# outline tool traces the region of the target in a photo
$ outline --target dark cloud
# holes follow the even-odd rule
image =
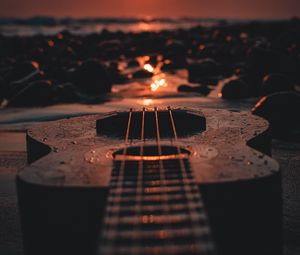
[[[101,0],[0,0],[0,16],[26,16],[41,15],[64,16],[135,16],[141,15],[162,16],[188,16],[211,17],[250,18],[286,18],[294,16],[300,16],[300,0],[109,0],[105,1]]]

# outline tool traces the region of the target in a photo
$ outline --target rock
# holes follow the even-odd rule
[[[289,75],[295,74],[296,68],[292,60],[288,56],[276,51],[255,46],[251,48],[248,54],[247,59],[247,67],[249,75],[257,77],[261,79],[263,77],[268,74],[275,73],[280,73],[284,74]]]
[[[118,65],[115,65],[111,63],[110,67],[108,69],[108,73],[113,84],[124,84],[128,82],[129,80],[128,74],[124,74],[119,70]]]
[[[288,91],[292,91],[294,90],[294,86],[287,76],[280,74],[272,74],[264,77],[262,87],[262,94],[263,96],[272,94],[278,92]]]
[[[153,75],[154,74],[143,69],[141,70],[139,70],[135,72],[132,74],[132,78],[136,79],[151,78]]]
[[[181,68],[186,66],[186,57],[187,51],[185,46],[183,42],[175,40],[169,40],[166,44],[164,54],[165,59],[170,59],[176,66],[181,67]]]
[[[0,78],[0,104],[1,102],[4,98],[5,98],[7,93],[7,89],[8,89],[4,80],[1,76]]]
[[[216,76],[202,76],[204,77],[199,77],[197,80],[197,82],[201,84],[212,85],[218,85],[219,81],[223,78]]]
[[[127,67],[130,68],[140,67],[140,65],[138,61],[133,59],[134,60],[130,60],[127,64]]]
[[[54,92],[52,86],[52,82],[47,80],[43,80],[39,81],[35,81],[30,83],[13,97],[11,99],[9,102],[8,106],[44,106],[51,105],[54,101]]]
[[[102,64],[96,60],[87,60],[81,64],[75,72],[74,77],[74,84],[83,92],[89,94],[95,94],[95,96],[99,94],[105,93],[109,93],[110,92],[112,87],[112,83],[110,78],[106,67]]]
[[[77,88],[71,83],[63,83],[65,84],[60,84],[55,86],[54,89],[56,97],[55,98],[57,102],[68,103],[77,102],[81,100],[80,94]]]
[[[244,81],[237,79],[236,80],[232,80],[224,84],[224,87],[223,87],[221,92],[223,100],[224,99],[242,99],[246,97],[247,97],[247,91],[248,87],[246,83]]]
[[[99,44],[99,51],[101,52],[101,56],[102,58],[107,60],[110,59],[118,59],[120,56],[122,52],[121,42],[118,40],[107,40],[109,41],[104,41]]]
[[[203,77],[205,77],[214,76],[218,74],[218,69],[217,64],[214,60],[210,59],[205,59],[188,65],[189,82],[198,82],[199,79],[203,79]]]
[[[166,60],[165,60],[161,68],[162,71],[172,71],[182,68],[182,65],[179,65],[172,61],[168,59]]]
[[[151,55],[149,56],[149,60],[145,62],[145,64],[149,64],[154,67],[155,67],[157,66],[159,62],[160,56],[155,54],[156,55]]]
[[[216,54],[217,50],[217,44],[211,43],[209,44],[200,44],[197,50],[195,57],[198,59],[214,58]]]
[[[276,137],[295,137],[300,138],[300,94],[295,92],[281,92],[279,93],[275,93],[268,96],[263,97],[255,106],[252,110],[253,114],[260,116],[266,119],[270,122],[271,126],[272,134]]]
[[[205,96],[209,94],[211,90],[208,86],[202,85],[195,86],[185,85],[180,85],[178,88],[178,92],[189,92],[200,93]]]
[[[8,81],[11,82],[20,80],[35,73],[39,72],[39,65],[37,62],[33,61],[26,61],[16,65],[13,70],[9,75],[7,78]]]

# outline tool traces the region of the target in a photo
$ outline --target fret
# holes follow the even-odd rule
[[[123,206],[120,210],[116,210],[116,208],[114,207],[107,207],[107,213],[112,216],[117,214],[120,213],[120,215],[133,214],[135,213],[135,206],[129,205],[125,205],[127,206]],[[142,205],[140,211],[141,209],[141,214],[146,214],[150,212],[154,213],[153,214],[157,213],[161,214],[163,211],[160,205]],[[171,204],[169,205],[171,213],[176,213],[184,211],[187,211],[187,208],[185,204]],[[191,203],[189,207],[196,211],[201,212],[204,210],[199,203]]]
[[[148,246],[143,246],[143,243],[136,246],[132,246],[128,243],[123,246],[115,247],[116,248],[110,247],[103,247],[103,254],[112,255],[121,255],[136,254],[140,254],[137,252],[142,252],[143,255],[162,255],[166,254],[171,255],[184,255],[188,254],[191,255],[208,254],[206,255],[214,254],[212,251],[214,246],[212,242],[208,242],[205,246],[199,243],[182,245],[178,245],[174,244],[173,245],[165,244],[164,246],[158,245]],[[166,253],[166,250],[171,252]]]
[[[154,239],[155,238],[160,238],[161,234],[161,230],[152,230],[142,231],[144,230],[134,232],[132,231],[125,230],[117,233],[118,238],[126,239],[127,238],[131,235],[132,239],[136,242],[141,242],[142,239],[146,239],[150,238]],[[172,234],[174,238],[188,238],[192,240],[194,238],[194,234],[195,232],[189,228],[181,228],[180,231],[175,231],[173,230],[175,229],[166,229],[164,230],[167,237],[168,236],[170,231],[174,231],[174,232]],[[204,227],[200,229],[200,228],[196,230],[196,232],[198,236],[203,235],[208,235],[209,233],[209,229],[206,225]],[[105,238],[109,240],[116,237],[116,232],[107,232],[106,236]]]

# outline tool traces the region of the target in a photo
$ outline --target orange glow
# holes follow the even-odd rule
[[[152,73],[154,72],[154,67],[153,66],[149,64],[145,64],[144,67],[145,70]]]
[[[116,155],[115,160],[123,160],[134,161],[138,161],[142,160],[145,161],[150,161],[167,160],[183,159],[187,159],[189,155],[181,153],[183,154],[160,155],[162,156],[144,156],[136,155],[138,156],[132,155]]]
[[[147,106],[153,105],[154,103],[155,102],[151,99],[143,99],[142,101],[142,105]]]
[[[206,47],[205,44],[200,44],[199,47],[200,50],[206,49],[204,48]]]
[[[52,40],[48,40],[48,45],[49,47],[53,47],[54,46],[54,42]]]
[[[155,106],[162,104],[162,101],[158,100],[155,99],[155,100],[147,98],[143,98],[145,99],[140,99],[135,102],[140,105],[149,107],[150,106],[157,105]]]
[[[159,187],[152,187],[148,188],[145,188],[144,191],[146,193],[157,193],[161,191],[161,188]]]
[[[152,82],[150,86],[151,90],[151,91],[155,92],[156,91],[161,87],[167,87],[168,85],[165,79],[163,78],[161,79],[157,79],[153,81],[153,84]]]
[[[240,38],[246,40],[244,39],[248,39],[248,34],[244,32],[241,32],[240,34]]]
[[[148,224],[156,222],[155,221],[154,215],[143,215],[142,218],[142,223],[144,224]]]
[[[243,1],[233,0],[213,1],[195,0],[184,1],[176,0],[159,1],[157,0],[144,1],[136,0],[114,0],[106,1],[84,0],[68,0],[64,1],[58,0],[30,0],[26,1],[22,0],[7,0],[1,2],[0,16],[35,16],[39,15],[44,16],[53,16],[64,17],[68,16],[75,17],[134,17],[138,15],[144,16],[167,17],[201,17],[206,18],[217,17],[236,19],[234,18],[251,19],[262,18],[266,19],[273,18],[287,18],[300,15],[300,1],[294,0],[268,0],[260,1],[256,0],[252,1],[248,0]],[[140,24],[147,28],[147,22]]]
[[[149,23],[141,22],[137,25],[139,29],[139,30],[146,31],[150,31],[152,27],[151,26]]]
[[[37,69],[39,69],[39,63],[35,61],[31,61],[32,65]]]
[[[168,236],[166,231],[162,230],[160,232],[159,230],[159,235],[160,239],[164,239],[168,237],[166,236]]]
[[[261,106],[263,103],[267,98],[266,96],[262,98],[261,98],[257,104],[256,104],[252,110],[253,111]]]
[[[60,41],[61,40],[63,39],[63,34],[59,33],[58,32],[57,37]]]

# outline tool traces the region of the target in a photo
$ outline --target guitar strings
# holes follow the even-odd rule
[[[181,150],[179,145],[177,132],[173,115],[171,107],[169,105],[168,109],[172,126],[173,134],[177,151],[178,154],[181,154]],[[189,211],[189,216],[192,222],[193,222],[193,217],[197,215],[197,212],[194,206],[190,205],[193,203],[191,196],[186,196],[188,209]],[[183,181],[188,180],[187,170],[183,159],[179,157],[180,166],[181,174],[182,172]],[[185,191],[185,194],[193,194],[192,188],[191,188],[190,184],[194,183],[193,184],[197,187],[197,184],[193,182],[192,183],[189,181],[188,183],[184,183],[183,187]],[[197,235],[197,229],[201,229],[200,223],[192,224],[192,228],[194,233],[195,238]],[[203,203],[201,200],[202,200],[200,193],[198,191],[199,200]],[[206,251],[209,252],[209,250]]]
[[[114,200],[114,211],[117,216],[114,225],[108,224],[107,228],[107,232],[111,238],[109,242],[109,246],[107,247],[110,253],[117,249],[114,244],[117,234],[118,236],[117,228],[119,220],[120,209],[120,205],[122,197],[123,180],[124,180],[126,161],[126,157],[129,145],[129,138],[133,113],[132,109],[130,109],[128,118],[127,127],[125,135],[125,143],[123,151],[123,157],[120,163],[119,173],[117,178],[116,185],[117,196]],[[170,215],[170,207],[168,201],[169,195],[163,192],[167,184],[164,169],[164,164],[161,157],[163,153],[161,143],[158,108],[154,107],[157,149],[159,158],[159,173],[161,192],[162,200],[167,202],[162,204],[162,210],[166,215]],[[190,183],[195,185],[197,184],[188,179],[185,163],[181,157],[179,157],[180,169],[183,179],[183,186],[186,196],[189,215],[193,223],[197,213],[196,209],[193,205],[193,198],[188,195],[193,193]],[[139,222],[140,218],[143,192],[143,172],[144,163],[142,158],[138,163],[137,181],[136,190],[136,198],[135,217]],[[171,107],[168,108],[174,139],[178,155],[182,154],[179,145],[177,132]],[[144,107],[142,112],[141,135],[141,140],[140,153],[141,159],[144,154],[145,134],[145,109]],[[191,225],[194,233],[194,236],[197,237],[197,230],[201,229],[200,222]],[[167,235],[171,233],[166,233],[164,229],[162,229],[159,234],[166,237],[167,236],[172,240],[170,243],[174,244],[174,240]],[[140,224],[134,224],[134,229],[132,235],[139,228]],[[133,254],[141,252],[137,249],[133,249]],[[116,226],[114,229],[113,225]],[[174,248],[173,244],[171,247]],[[173,145],[173,138],[172,143]]]
[[[163,192],[163,187],[167,187],[166,184],[166,178],[165,176],[163,162],[161,158],[162,154],[162,152],[160,132],[159,124],[158,111],[157,107],[154,108],[155,112],[156,132],[156,137],[157,145],[159,160],[159,165],[160,183],[162,200],[165,201],[166,201],[166,203],[162,203],[163,209],[162,211],[167,215],[170,215],[170,212],[169,203],[167,202],[169,197],[167,193]],[[163,231],[159,234],[162,236],[166,236],[167,234],[164,230],[160,230]],[[174,253],[173,252],[172,250],[175,248],[172,246],[170,246],[171,248],[172,249],[170,253]],[[174,240],[170,243],[174,244]],[[171,240],[173,239],[171,238],[170,238]]]
[[[142,201],[143,185],[142,186],[143,180],[143,167],[144,163],[142,157],[144,154],[145,133],[145,109],[144,107],[142,112],[141,129],[141,140],[140,151],[139,155],[141,156],[141,160],[139,161],[137,176],[136,198],[135,215],[138,220],[141,216],[141,205]],[[140,250],[138,245],[138,247],[132,247],[131,252],[131,254],[140,254]],[[136,224],[132,232],[133,236],[135,231],[139,229],[140,224]]]
[[[125,157],[127,153],[130,130],[132,117],[132,107],[129,112],[128,120],[127,125],[125,136],[125,140],[123,152],[123,158],[120,164],[119,172],[116,183],[116,189],[118,196],[114,198],[115,202],[113,206],[115,207],[114,210],[117,216],[116,218],[115,229],[110,223],[108,226],[106,231],[108,232],[111,237],[115,237],[117,234],[117,229],[119,217],[118,215],[120,211],[120,205],[122,194],[122,189],[124,176],[126,159]],[[110,244],[108,248],[113,250],[115,249],[114,242],[115,238],[110,238]]]

